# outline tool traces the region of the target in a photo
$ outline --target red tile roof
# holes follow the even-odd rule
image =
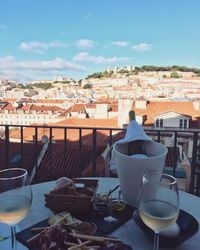
[[[118,112],[118,104],[112,104],[108,105],[110,106],[110,111],[114,112]]]
[[[193,106],[192,102],[182,102],[162,101],[158,102],[154,101],[149,101],[151,102],[148,102],[146,109],[143,109],[135,108],[135,102],[133,102],[132,109],[135,111],[136,115],[145,115],[147,116],[147,120],[146,120],[144,125],[150,125],[154,124],[154,120],[156,115],[158,115],[162,113],[171,112],[176,112],[183,115],[187,115],[191,116],[193,120],[195,120],[200,117],[200,111],[195,110]]]
[[[17,99],[15,98],[2,98],[1,101],[6,102],[10,102],[11,103],[17,101]]]
[[[13,111],[17,109],[10,103],[6,103],[8,104],[1,108],[3,109],[0,110],[5,111],[3,110]]]
[[[9,147],[9,161],[11,161],[15,155],[21,155],[22,159],[19,163],[18,165],[9,164],[9,167],[17,167],[15,166],[26,168],[29,174],[30,174],[33,168],[37,158],[41,150],[43,145],[39,143],[38,144],[36,148],[36,145],[33,143],[23,143],[23,154],[21,154],[21,143],[18,143],[10,142]],[[6,152],[5,141],[1,140],[3,141],[0,141],[0,169],[5,169],[6,167]]]
[[[60,122],[56,123],[57,126],[61,125],[64,126],[71,125],[69,126],[75,125],[73,126],[88,127],[118,127],[118,120],[115,116],[115,118],[105,119],[85,118],[87,119],[77,118],[68,118]]]
[[[29,111],[31,106],[32,105],[23,105],[20,109],[24,111]]]
[[[81,173],[85,168],[92,160],[92,149],[91,145],[84,145],[81,149],[81,154],[79,151],[79,143],[68,143],[66,147],[61,143],[59,144],[53,144],[49,148],[44,157],[41,163],[37,173],[37,178],[35,178],[34,182],[41,182],[58,179],[63,176],[69,177],[70,178],[77,177],[81,176]],[[106,146],[97,147],[96,152],[97,157],[103,150]],[[50,157],[50,153],[53,155]],[[51,165],[52,162],[52,167]]]
[[[93,138],[92,129],[82,129],[81,136],[82,134],[82,140],[83,144],[92,144]],[[96,138],[98,146],[99,145],[105,144],[106,139],[109,134],[109,131],[105,130],[97,130]],[[58,128],[53,128],[52,131],[53,140],[56,141],[62,141],[64,138],[64,129],[58,126],[56,127]],[[67,129],[67,140],[70,141],[79,141],[79,129]],[[23,135],[23,139],[27,141],[33,141],[33,137],[35,134],[35,128],[24,128]],[[38,141],[40,141],[43,135],[47,135],[49,138],[50,130],[51,129],[43,127],[45,128],[39,128],[37,129],[38,137]],[[10,133],[10,138],[20,139],[20,132],[18,131],[14,131]],[[68,123],[67,125],[70,126],[80,126],[77,124],[72,124],[74,125]],[[65,126],[64,124],[60,124],[60,126]],[[93,127],[91,126],[93,125],[89,126],[87,127]]]
[[[52,100],[40,99],[35,101],[37,102],[36,103],[38,102],[39,103],[49,104],[47,103],[51,104],[61,104],[65,103],[65,100]]]
[[[85,108],[86,104],[76,104],[74,105],[67,110],[69,112],[78,112],[85,111]]]
[[[32,111],[62,111],[64,110],[59,107],[55,106],[43,106],[45,105],[40,106],[36,105],[32,105],[30,109]]]

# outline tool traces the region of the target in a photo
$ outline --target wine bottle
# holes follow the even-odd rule
[[[146,155],[146,150],[145,145],[143,140],[134,140],[136,141],[132,141],[128,143],[128,155],[145,155],[146,157],[147,153]],[[132,109],[130,112],[129,110],[129,122],[134,121],[135,119],[135,113]]]

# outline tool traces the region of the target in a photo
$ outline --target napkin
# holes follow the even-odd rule
[[[136,120],[131,120],[133,121],[130,121],[129,125],[128,125],[124,139],[122,139],[116,142],[117,143],[125,143],[138,140],[151,141],[153,140],[148,136],[147,136],[142,127],[138,124]]]
[[[123,139],[119,140],[116,142],[114,143],[120,144],[132,142],[138,140],[148,141],[152,141],[152,138],[148,137],[150,136],[147,136],[142,127],[138,124],[136,120],[131,120],[127,128],[125,136]],[[116,170],[116,163],[115,158],[112,151],[111,159],[109,164],[110,166],[110,170],[115,172]],[[148,156],[141,154],[136,155],[131,156],[129,157],[145,158]]]

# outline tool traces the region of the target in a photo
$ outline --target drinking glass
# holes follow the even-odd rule
[[[177,181],[172,175],[163,174],[160,179],[155,171],[150,171],[143,176],[142,183],[141,191],[140,195],[139,212],[141,218],[146,225],[154,231],[154,245],[153,250],[159,250],[159,234],[162,230],[166,229],[174,223],[175,223],[178,216],[179,210],[179,196],[178,192]]]
[[[31,206],[32,200],[32,194],[31,187],[28,183],[28,175],[26,170],[21,168],[12,168],[8,169],[0,170],[0,222],[7,224],[11,226],[11,240],[12,250],[16,250],[16,246],[15,225],[26,217]]]

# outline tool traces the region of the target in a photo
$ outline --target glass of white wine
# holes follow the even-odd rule
[[[8,169],[0,170],[0,222],[7,224],[11,226],[11,250],[17,250],[16,242],[15,229],[15,225],[26,217],[31,207],[32,199],[32,194],[31,187],[28,182],[28,174],[26,170],[21,168],[12,168]]]
[[[143,176],[140,196],[139,211],[140,216],[142,220],[148,227],[154,231],[154,250],[159,250],[159,233],[169,227],[174,223],[175,223],[179,213],[179,198],[177,182],[176,178],[170,175],[163,174],[160,179],[155,171],[149,171]]]

